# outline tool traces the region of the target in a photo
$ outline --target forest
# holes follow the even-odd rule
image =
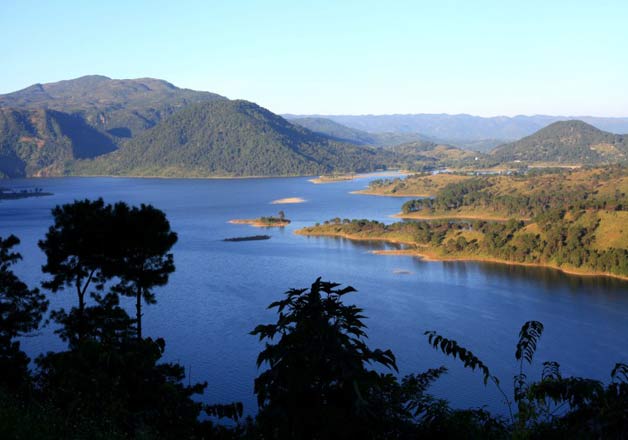
[[[625,438],[628,434],[628,366],[617,362],[605,384],[593,379],[563,376],[557,362],[544,360],[541,378],[526,376],[545,328],[538,320],[523,323],[513,355],[517,363],[511,388],[506,378],[499,378],[468,348],[433,329],[417,335],[427,349],[435,349],[477,372],[478,379],[502,392],[506,415],[492,414],[484,408],[457,409],[443,399],[430,394],[430,386],[448,371],[441,366],[399,377],[395,355],[388,349],[368,346],[365,320],[368,313],[345,299],[357,289],[317,278],[309,287],[289,289],[268,307],[277,312],[276,321],[252,326],[250,334],[263,344],[257,359],[259,374],[252,385],[258,407],[244,409],[240,402],[201,403],[207,383],[186,383],[182,365],[160,361],[166,348],[165,339],[142,333],[142,318],[158,300],[156,288],[165,285],[176,268],[172,248],[178,238],[163,212],[149,205],[131,206],[121,202],[110,206],[100,199],[78,201],[52,209],[53,223],[38,244],[46,258],[41,286],[27,286],[12,270],[22,257],[15,250],[20,238],[10,235],[0,238],[0,434],[1,438],[64,439],[324,439],[347,438],[392,439],[440,438]],[[63,351],[42,353],[32,360],[22,351],[21,340],[34,334],[52,320],[57,335],[66,344]],[[450,224],[404,223],[389,227],[397,233],[414,234],[425,242],[441,241],[451,228]],[[494,247],[501,248],[504,235],[521,227],[515,222],[491,226],[479,222]],[[387,230],[377,222],[335,220],[323,226],[344,227],[351,230]],[[48,311],[50,296],[58,294],[74,297],[72,308]],[[198,340],[199,350],[212,351]]]

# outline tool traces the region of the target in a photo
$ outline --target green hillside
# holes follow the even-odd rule
[[[628,158],[628,136],[609,133],[598,129],[584,122],[575,120],[556,122],[518,141],[502,145],[492,150],[490,154],[496,159],[502,162],[518,161],[529,162],[541,162],[565,164],[597,164],[626,162]]]
[[[110,137],[87,124],[81,117],[47,109],[23,110],[0,108],[0,176],[15,177],[57,175],[62,174],[66,162],[76,159],[92,158],[115,150],[116,146]]]
[[[246,101],[219,100],[189,106],[143,134],[125,143],[120,150],[93,160],[80,161],[73,166],[72,173],[91,175],[98,174],[117,175],[199,177],[210,176],[252,176],[325,174],[331,172],[370,171],[384,167],[390,162],[392,155],[384,151],[341,143],[291,124],[284,119],[257,105]]]

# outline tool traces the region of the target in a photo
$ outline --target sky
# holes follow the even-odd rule
[[[151,0],[62,1],[0,0],[0,93],[8,93],[35,84],[73,78],[93,73],[116,78],[153,77],[168,80],[177,86],[214,92],[228,97],[251,100],[277,113],[318,114],[462,113],[485,116],[526,114],[628,116],[628,1],[587,0],[409,1],[324,1],[227,0],[221,1]]]

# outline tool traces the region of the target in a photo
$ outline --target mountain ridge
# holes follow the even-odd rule
[[[628,117],[600,117],[584,116],[574,117],[543,115],[528,115],[484,117],[465,114],[439,114],[418,113],[414,114],[354,115],[320,115],[316,114],[308,115],[283,114],[288,120],[307,117],[325,118],[352,128],[372,133],[385,132],[419,133],[425,136],[435,138],[442,142],[460,146],[466,146],[478,141],[489,141],[493,144],[499,144],[499,140],[503,143],[519,139],[529,135],[550,124],[561,120],[580,119],[601,129],[619,134],[628,132]]]

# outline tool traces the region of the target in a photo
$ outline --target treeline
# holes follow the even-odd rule
[[[27,286],[11,270],[21,257],[13,249],[20,241],[12,235],[0,240],[0,437],[10,439],[153,439],[334,439],[338,438],[403,439],[428,438],[623,438],[628,434],[625,419],[628,402],[628,365],[616,364],[608,384],[585,378],[562,377],[558,363],[546,361],[539,381],[530,381],[525,374],[526,365],[531,363],[544,327],[533,320],[523,325],[514,356],[519,366],[511,395],[486,364],[463,346],[432,331],[424,332],[430,345],[480,373],[485,384],[492,383],[503,394],[508,416],[493,415],[485,409],[453,410],[446,401],[429,394],[429,386],[447,371],[443,366],[399,378],[395,355],[389,350],[369,347],[362,308],[343,302],[355,289],[317,279],[310,288],[292,289],[269,307],[278,313],[276,322],[259,325],[250,332],[265,344],[256,361],[261,370],[253,385],[258,404],[257,416],[242,419],[242,404],[205,405],[192,397],[201,394],[208,384],[185,384],[182,365],[161,362],[166,341],[143,336],[141,323],[145,305],[156,303],[154,287],[166,284],[175,267],[171,249],[177,239],[164,214],[151,206],[130,207],[123,203],[108,205],[101,201],[83,200],[53,209],[53,224],[38,245],[46,255],[44,292]],[[20,340],[45,324],[49,293],[74,295],[73,307],[51,311],[50,318],[57,323],[56,332],[66,344],[66,350],[39,355],[30,371],[28,357],[21,349]],[[389,226],[400,233],[424,232],[423,240],[437,241],[450,226],[444,223],[432,229],[419,224],[405,223]],[[335,220],[326,226],[341,224],[352,230],[385,230],[390,227],[374,222]],[[228,417],[235,422],[222,427],[206,418]],[[126,313],[123,302],[130,300],[135,307],[135,317]]]
[[[592,246],[598,224],[597,220],[589,216],[584,211],[572,212],[569,220],[563,210],[553,210],[535,218],[538,231],[530,232],[525,229],[526,223],[513,219],[506,222],[474,221],[407,221],[388,224],[364,219],[354,220],[336,218],[303,230],[306,234],[317,235],[343,235],[349,237],[399,241],[429,246],[431,250],[448,257],[461,257],[470,256],[499,259],[509,262],[543,264],[579,269],[594,272],[628,276],[628,249],[622,248],[597,249]]]

